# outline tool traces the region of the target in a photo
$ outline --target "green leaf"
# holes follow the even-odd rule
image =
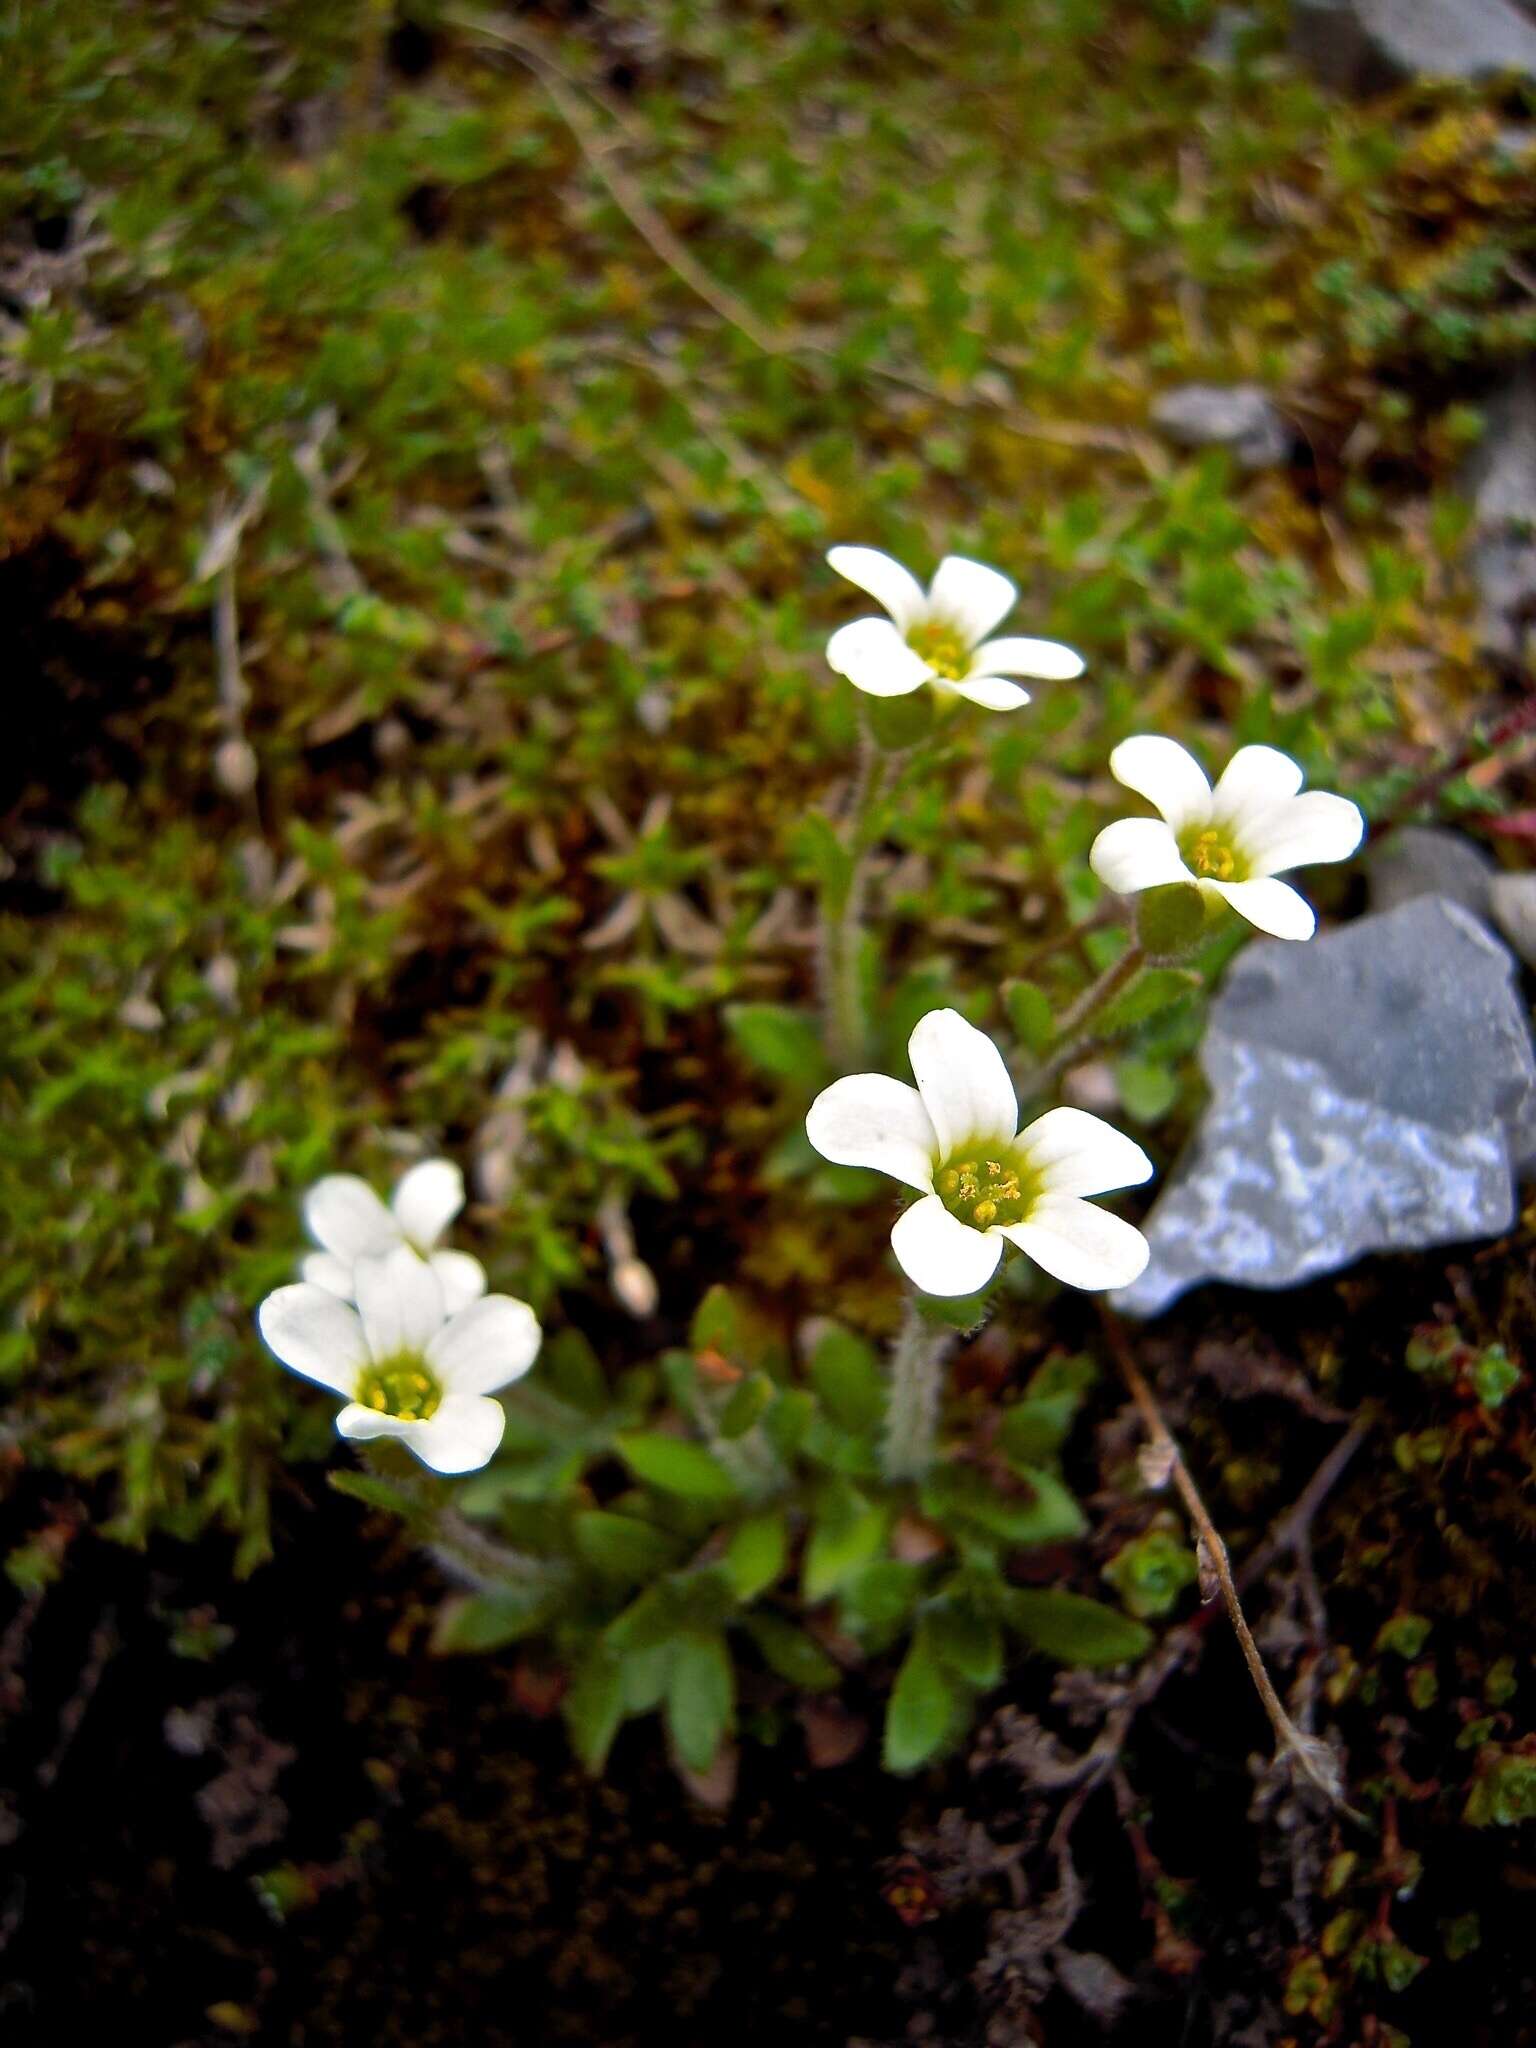
[[[931,1759],[945,1742],[958,1717],[959,1698],[956,1687],[925,1629],[919,1629],[899,1669],[888,1705],[884,1730],[883,1759],[887,1769],[897,1774],[912,1772]]]
[[[585,1771],[594,1776],[600,1775],[625,1711],[622,1662],[600,1645],[591,1651],[576,1672],[560,1704],[574,1750]]]
[[[1113,1034],[1127,1032],[1140,1024],[1186,1003],[1202,986],[1202,978],[1198,972],[1182,966],[1161,966],[1144,969],[1105,1010],[1095,1029]]]
[[[737,1604],[732,1582],[722,1569],[711,1567],[672,1575],[645,1589],[607,1628],[604,1638],[611,1648],[624,1653],[655,1648],[689,1629],[709,1628],[721,1623]]]
[[[883,1557],[859,1572],[842,1587],[839,1597],[840,1621],[857,1636],[864,1647],[873,1650],[884,1649],[904,1629],[922,1591],[925,1575],[923,1566]]]
[[[740,1352],[742,1343],[740,1310],[735,1298],[727,1286],[717,1283],[708,1289],[695,1310],[689,1329],[689,1347],[694,1352],[713,1350],[730,1359]]]
[[[675,1645],[667,1642],[647,1648],[628,1651],[620,1659],[624,1712],[631,1716],[644,1714],[660,1706],[668,1684]]]
[[[1149,1124],[1156,1123],[1171,1109],[1179,1094],[1179,1079],[1176,1070],[1168,1063],[1147,1059],[1127,1058],[1116,1062],[1113,1069],[1116,1087],[1125,1112],[1136,1121]]]
[[[924,1486],[922,1496],[923,1511],[942,1524],[964,1521],[1014,1546],[1041,1545],[1075,1539],[1086,1533],[1087,1521],[1079,1504],[1059,1478],[1039,1467],[1019,1467],[1018,1475],[1029,1489],[1025,1494],[1003,1494],[994,1489],[979,1473],[959,1466],[941,1467]]]
[[[1142,1657],[1152,1642],[1151,1632],[1132,1618],[1087,1597],[1060,1590],[1011,1588],[1005,1596],[1008,1623],[1036,1649],[1063,1662],[1088,1666],[1106,1666]]]
[[[602,1411],[609,1402],[609,1391],[604,1373],[590,1342],[580,1331],[568,1327],[559,1331],[544,1343],[539,1358],[539,1385],[584,1414],[593,1415]]]
[[[393,1482],[369,1473],[334,1469],[327,1475],[330,1486],[336,1491],[357,1500],[372,1509],[384,1511],[396,1516],[417,1536],[427,1534],[433,1522],[433,1512],[429,1507]]]
[[[804,1011],[767,1003],[736,1003],[724,1007],[726,1027],[739,1050],[752,1065],[775,1078],[802,1082],[808,1093],[829,1070],[818,1022]]]
[[[615,1438],[615,1448],[638,1478],[651,1485],[689,1500],[705,1502],[726,1502],[736,1497],[738,1489],[733,1476],[710,1452],[695,1443],[656,1432],[622,1433]]]
[[[670,1741],[679,1760],[689,1768],[700,1772],[709,1766],[729,1728],[734,1704],[734,1671],[730,1653],[722,1633],[693,1633],[679,1640],[672,1661],[663,1704]]]
[[[579,1512],[573,1519],[572,1530],[577,1550],[594,1569],[621,1582],[639,1583],[669,1570],[678,1562],[681,1546],[677,1537],[635,1517],[601,1510]]]
[[[842,1675],[838,1667],[805,1631],[776,1614],[759,1612],[746,1617],[744,1627],[771,1670],[799,1689],[809,1691],[826,1690],[838,1684]]]
[[[784,1515],[778,1511],[755,1516],[742,1522],[732,1533],[721,1564],[741,1602],[751,1601],[777,1581],[785,1566],[788,1550],[788,1533]]]
[[[804,1598],[812,1605],[828,1596],[879,1554],[884,1542],[889,1516],[886,1507],[872,1503],[841,1479],[831,1481],[822,1491],[803,1561],[802,1584]]]
[[[431,1645],[437,1654],[488,1653],[535,1632],[548,1619],[556,1603],[556,1595],[549,1586],[525,1591],[500,1590],[452,1597],[438,1609],[432,1632]]]
[[[808,1377],[815,1394],[828,1415],[842,1427],[862,1434],[879,1426],[886,1404],[886,1384],[873,1348],[862,1339],[835,1325],[824,1333],[810,1362]]]
[[[764,1419],[764,1430],[774,1450],[788,1464],[793,1464],[815,1412],[814,1398],[807,1389],[790,1388],[782,1391]]]
[[[997,1622],[980,1615],[966,1604],[947,1602],[932,1609],[925,1617],[925,1626],[934,1651],[956,1673],[976,1688],[986,1689],[1000,1682],[1003,1666],[1003,1644]]]
[[[1008,984],[1004,992],[1005,1004],[1010,1023],[1019,1040],[1032,1054],[1040,1055],[1049,1049],[1055,1034],[1055,1022],[1050,1002],[1042,990],[1034,984],[1020,980]]]
[[[853,873],[853,858],[825,813],[814,809],[803,812],[796,824],[793,839],[793,850],[799,861],[811,872],[824,894],[837,903],[846,893]]]
[[[763,1416],[774,1397],[775,1385],[766,1373],[757,1372],[745,1377],[734,1389],[719,1418],[720,1434],[727,1440],[735,1440],[746,1434]]]

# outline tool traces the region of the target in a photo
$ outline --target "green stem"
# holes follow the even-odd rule
[[[939,1418],[946,1358],[957,1333],[947,1327],[931,1325],[922,1317],[914,1298],[908,1297],[905,1319],[891,1357],[891,1374],[882,1451],[882,1465],[886,1477],[893,1482],[921,1479],[932,1462]]]
[[[409,1466],[410,1454],[383,1439],[363,1445],[364,1461],[403,1498],[405,1519],[414,1527],[421,1544],[449,1576],[479,1591],[546,1585],[563,1574],[563,1567],[557,1562],[512,1549],[484,1533],[442,1497],[440,1482]]]
[[[828,1048],[834,1065],[845,1071],[862,1059],[867,1039],[860,975],[861,939],[869,873],[870,847],[864,843],[870,817],[879,800],[884,779],[884,756],[865,723],[860,729],[858,765],[841,836],[851,864],[840,898],[829,891],[823,900],[820,956],[822,997]]]
[[[1142,945],[1133,943],[1083,994],[1066,1012],[1057,1031],[1057,1048],[1031,1079],[1036,1093],[1056,1078],[1096,1041],[1096,1035],[1085,1027],[1131,984],[1149,963],[1149,957]]]

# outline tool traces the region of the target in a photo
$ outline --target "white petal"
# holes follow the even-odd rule
[[[969,647],[982,643],[1013,607],[1017,596],[1016,586],[999,571],[968,558],[948,556],[941,561],[929,587],[927,603],[929,617],[957,626]]]
[[[995,1231],[980,1232],[954,1218],[936,1195],[928,1195],[904,1211],[891,1232],[891,1244],[905,1275],[922,1291],[941,1296],[962,1296],[976,1292],[990,1280],[1002,1255],[1002,1241]]]
[[[938,1157],[938,1138],[917,1090],[891,1077],[871,1073],[846,1076],[818,1094],[806,1118],[807,1135],[816,1151],[836,1164],[876,1168],[925,1193],[931,1191],[933,1169]]]
[[[1050,640],[1026,637],[1008,637],[985,642],[974,651],[973,668],[978,673],[1016,675],[1052,680],[1073,680],[1084,672],[1085,662],[1071,647]]]
[[[449,1394],[489,1394],[526,1374],[539,1351],[542,1333],[537,1317],[527,1304],[503,1295],[491,1295],[474,1302],[451,1317],[426,1346],[426,1359]]]
[[[1087,1196],[1143,1183],[1153,1175],[1152,1163],[1141,1147],[1102,1119],[1076,1108],[1060,1107],[1047,1112],[1020,1133],[1018,1144],[1050,1193]]]
[[[318,1286],[340,1299],[348,1302],[352,1300],[353,1262],[337,1257],[334,1253],[321,1251],[305,1255],[301,1262],[300,1271],[305,1282]]]
[[[362,1323],[356,1310],[316,1284],[302,1283],[278,1288],[261,1303],[257,1313],[258,1330],[267,1346],[287,1368],[336,1392],[350,1396],[369,1358]]]
[[[882,551],[862,546],[837,546],[828,551],[827,561],[833,569],[881,604],[904,632],[924,618],[927,610],[927,599],[920,583],[904,566]]]
[[[337,1417],[338,1434],[355,1441],[387,1437],[400,1441],[421,1461],[440,1473],[451,1474],[476,1469],[488,1462],[500,1442],[505,1426],[505,1413],[497,1402],[481,1396],[461,1395],[445,1397],[435,1414],[424,1421],[405,1421],[354,1403],[344,1408]]]
[[[374,1190],[357,1176],[335,1175],[322,1179],[304,1198],[303,1215],[311,1235],[321,1247],[349,1263],[367,1252],[378,1252],[398,1240],[400,1232],[396,1221]]]
[[[1281,751],[1265,746],[1254,745],[1241,748],[1232,758],[1217,784],[1212,814],[1235,821],[1296,795],[1305,779],[1300,765]]]
[[[463,1206],[465,1197],[463,1175],[457,1164],[441,1158],[418,1163],[405,1174],[395,1191],[391,1206],[400,1231],[420,1252],[427,1253]]]
[[[1105,885],[1120,894],[1132,894],[1147,888],[1195,880],[1180,855],[1172,828],[1158,820],[1132,819],[1115,822],[1098,834],[1089,852],[1090,867]]]
[[[485,1294],[487,1282],[485,1271],[480,1262],[467,1253],[451,1250],[433,1252],[429,1262],[440,1283],[445,1314],[452,1316]]]
[[[1292,886],[1273,878],[1258,878],[1238,883],[1208,883],[1235,910],[1258,928],[1278,938],[1301,941],[1311,938],[1315,929],[1315,914],[1304,898]]]
[[[935,1132],[938,1158],[942,1159],[976,1138],[1011,1144],[1017,1130],[1017,1098],[1006,1066],[995,1044],[951,1008],[929,1012],[915,1027],[909,1042],[909,1054],[923,1104]]]
[[[1138,1277],[1148,1262],[1150,1247],[1141,1232],[1118,1216],[1074,1196],[1056,1193],[1040,1199],[1026,1222],[999,1228],[1038,1265],[1065,1284],[1094,1292],[1126,1285]]]
[[[381,1363],[400,1356],[420,1356],[445,1321],[441,1284],[430,1266],[410,1248],[402,1246],[381,1256],[367,1256],[358,1261],[354,1276],[357,1302],[372,1359]]]
[[[971,702],[990,710],[1009,710],[1018,708],[1030,701],[1030,693],[1014,682],[993,675],[972,673],[963,679],[949,685],[957,694]]]
[[[833,634],[827,646],[827,660],[832,669],[869,694],[880,696],[896,696],[910,693],[932,677],[932,670],[906,643],[895,626],[888,621],[870,618],[852,622]]]
[[[1143,734],[1120,743],[1110,754],[1110,769],[1119,781],[1152,803],[1176,833],[1191,824],[1208,822],[1213,801],[1210,785],[1200,765],[1184,747],[1164,737]]]
[[[1358,807],[1345,798],[1323,792],[1308,792],[1286,801],[1249,823],[1242,823],[1235,839],[1259,876],[1276,874],[1291,868],[1344,860],[1356,851],[1364,834],[1364,819]]]

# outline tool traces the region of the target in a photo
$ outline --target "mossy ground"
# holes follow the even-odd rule
[[[1361,109],[1330,103],[1288,65],[1279,8],[1260,9],[1220,60],[1201,58],[1215,13],[1197,0],[988,8],[641,5],[536,9],[96,8],[55,0],[0,24],[0,586],[19,712],[0,776],[6,838],[1,1300],[13,1581],[38,1613],[28,1680],[61,1710],[90,1664],[91,1587],[121,1599],[123,1642],[202,1601],[235,1616],[229,1683],[264,1693],[272,1652],[309,1703],[321,1655],[334,1717],[320,1760],[297,1764],[278,1861],[354,1862],[332,1897],[297,1909],[269,1983],[253,1918],[218,1928],[165,2018],[167,2040],[288,2026],[293,1981],[314,1991],[313,2040],[389,2025],[372,1999],[403,1911],[428,1792],[445,1814],[487,2041],[501,1948],[487,1900],[526,1866],[473,1831],[529,1802],[579,1858],[607,1795],[519,1774],[554,1738],[502,1709],[502,1670],[386,1659],[384,1618],[418,1583],[332,1508],[310,1518],[330,1412],[258,1351],[250,1313],[292,1267],[295,1195],[324,1170],[388,1171],[422,1145],[495,1167],[470,1222],[493,1279],[592,1336],[611,1368],[677,1339],[706,1286],[726,1278],[787,1326],[811,1312],[889,1328],[896,1298],[868,1201],[810,1205],[793,1091],[768,1088],[722,1027],[725,1004],[811,999],[809,813],[846,781],[857,711],[819,652],[848,605],[820,555],[836,539],[993,559],[1021,584],[1025,626],[1080,646],[1090,670],[1012,719],[958,721],[940,771],[892,824],[877,885],[885,1034],[958,991],[995,1028],[1014,977],[1068,1000],[1102,954],[1056,943],[1093,905],[1085,848],[1107,814],[1109,747],[1151,725],[1209,751],[1269,739],[1380,814],[1509,690],[1477,660],[1453,479],[1486,377],[1530,348],[1528,183],[1498,95],[1426,94]],[[1270,1892],[1195,1919],[1207,1953],[1265,1973],[1278,2021],[1306,2041],[1413,2034],[1413,2001],[1515,2014],[1526,1967],[1498,1935],[1497,1886],[1527,1884],[1516,1814],[1465,1809],[1520,1798],[1522,1704],[1488,1698],[1489,1674],[1530,1640],[1527,1394],[1485,1410],[1465,1373],[1415,1380],[1400,1364],[1414,1327],[1438,1314],[1523,1366],[1530,1331],[1525,1240],[1499,1263],[1425,1268],[1405,1316],[1388,1281],[1311,1291],[1273,1347],[1307,1384],[1381,1413],[1324,1534],[1343,1723],[1357,1768],[1412,1780],[1392,1793],[1437,1905],[1398,1934],[1434,1964],[1403,1990],[1379,1989],[1380,1863],[1339,1879],[1345,1926],[1278,1943]],[[897,2033],[884,1873],[913,1797],[861,1763],[834,1793],[781,1758],[751,1766],[841,1816],[815,1873],[763,1850],[783,1934],[753,1939],[759,1970],[813,2010],[804,2039]],[[55,1862],[34,1892],[100,1918],[99,1982],[123,1998],[175,1976],[188,1950],[157,1935],[203,1843],[156,1751],[156,1812],[175,1813],[133,1918],[131,1868],[155,1814],[114,1815],[112,1786],[192,1680],[146,1690],[133,1751],[100,1718],[123,1678],[115,1656],[55,1779],[74,1827],[98,1805],[101,1883]],[[1179,1412],[1238,1556],[1306,1478],[1289,1407],[1208,1387]],[[1156,391],[1194,377],[1267,383],[1305,428],[1295,461],[1258,477],[1167,450],[1144,427]],[[1166,1165],[1190,1113],[1189,1015],[1113,1069],[1122,1115]],[[662,1307],[643,1331],[617,1312],[594,1217],[605,1197],[628,1204]],[[353,1593],[366,1619],[283,1634],[268,1611],[313,1540],[328,1546],[314,1607]],[[453,2030],[453,1943],[432,1986],[394,1992],[401,2042]],[[85,2011],[88,1985],[19,1972],[21,2026]],[[387,1769],[345,1797],[328,1778],[354,1716]],[[620,1827],[640,1843],[663,1771],[629,1762]],[[857,1902],[842,1984],[820,1956],[835,1898]],[[621,1974],[634,1969],[641,1906],[592,1935]],[[708,1893],[692,1958],[722,1954],[730,1880]],[[1123,1920],[1093,1940],[1171,2001]],[[1477,1910],[1489,1947],[1452,1965],[1440,1923]],[[1474,822],[1505,799],[1477,775],[1437,799]],[[1148,1519],[1107,1501],[1087,1570]],[[973,1902],[943,1940],[951,1975],[985,1945]],[[558,1935],[511,1903],[533,1982]],[[718,1987],[702,1993],[699,2041],[744,2030]],[[495,1784],[464,1778],[449,1730],[470,1723]],[[1241,1708],[1212,1806],[1262,1734]],[[1141,1795],[1172,1826],[1176,1740]],[[616,2004],[541,2008],[651,2038]],[[683,1856],[704,1839],[676,1799],[656,1832]],[[985,1352],[969,1366],[974,1400],[1018,1364]],[[219,1892],[250,1917],[255,1850]],[[516,1144],[493,1093],[520,1070]],[[150,1555],[112,1563],[82,1520]],[[628,1865],[614,1893],[670,1904]]]

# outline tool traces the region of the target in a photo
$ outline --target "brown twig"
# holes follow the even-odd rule
[[[1106,1309],[1101,1320],[1113,1356],[1152,1441],[1168,1461],[1172,1477],[1197,1535],[1202,1561],[1216,1581],[1253,1682],[1272,1725],[1280,1752],[1289,1757],[1330,1803],[1363,1824],[1363,1818],[1345,1804],[1336,1762],[1326,1745],[1302,1732],[1293,1722],[1272,1683],[1244,1613],[1226,1546],[1210,1515],[1150,1387],[1136,1362],[1122,1324]]]
[[[1473,732],[1447,761],[1427,773],[1394,803],[1385,818],[1372,824],[1371,845],[1378,845],[1385,835],[1410,819],[1449,782],[1480,759],[1493,756],[1536,726],[1536,697],[1532,695],[1486,732]]]

